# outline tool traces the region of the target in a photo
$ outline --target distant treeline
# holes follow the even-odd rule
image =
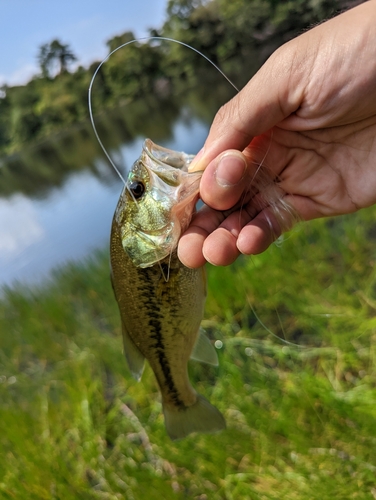
[[[167,20],[160,30],[151,30],[150,35],[169,37],[191,45],[203,53],[226,72],[241,86],[280,44],[295,36],[308,27],[336,14],[342,10],[363,2],[359,1],[323,0],[208,0],[169,0],[167,10]],[[76,58],[70,47],[56,40],[39,47],[38,59],[41,71],[25,86],[3,87],[0,91],[0,153],[5,154],[16,151],[24,145],[46,137],[75,123],[85,121],[88,117],[87,95],[91,77],[100,62],[95,62],[88,68],[79,67],[74,71],[69,71],[69,67]],[[205,77],[208,63],[186,47],[175,44],[150,42],[134,43],[115,53],[103,66],[97,77],[93,92],[93,107],[98,112],[150,94],[166,100],[173,93],[182,93]],[[106,42],[110,51],[134,38],[133,33],[127,32]]]

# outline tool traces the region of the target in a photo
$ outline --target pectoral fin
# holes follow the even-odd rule
[[[144,367],[145,358],[134,343],[130,337],[126,328],[122,321],[122,330],[124,349],[125,355],[132,375],[138,382],[142,375]]]
[[[215,348],[210,341],[206,335],[204,329],[200,328],[197,339],[192,351],[190,358],[194,360],[209,364],[211,365],[218,366],[218,359],[217,354]]]

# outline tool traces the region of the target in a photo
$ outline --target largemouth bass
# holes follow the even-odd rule
[[[204,269],[188,269],[177,259],[176,248],[181,233],[188,226],[197,200],[201,173],[188,173],[188,168],[193,156],[159,147],[146,139],[141,156],[133,165],[115,211],[111,233],[111,264],[113,288],[120,311],[125,354],[132,374],[138,381],[142,375],[145,357],[155,374],[161,392],[166,431],[172,439],[182,438],[193,432],[214,432],[225,428],[225,421],[221,413],[193,389],[188,377],[187,365],[190,358],[217,365],[217,355],[209,340],[200,331],[200,324],[203,316],[206,293],[206,281]]]

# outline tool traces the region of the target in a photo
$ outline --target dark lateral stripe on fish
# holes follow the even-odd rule
[[[159,318],[155,317],[150,319],[149,323],[150,327],[154,330],[154,334],[150,335],[150,338],[154,339],[157,341],[153,346],[156,350],[160,366],[161,366],[162,372],[165,378],[165,383],[168,389],[168,393],[172,398],[174,403],[176,407],[184,408],[185,406],[183,402],[180,398],[177,390],[174,384],[169,364],[165,354],[165,350],[163,340],[162,331],[162,327]]]
[[[151,329],[151,333],[150,338],[156,341],[152,346],[155,350],[165,380],[164,383],[167,389],[168,394],[177,408],[181,409],[185,408],[185,404],[181,399],[177,390],[174,384],[169,363],[165,353],[165,346],[163,340],[161,319],[162,321],[164,317],[159,301],[157,303],[154,296],[155,292],[155,286],[156,274],[153,268],[138,269],[139,276],[143,279],[136,285],[139,294],[145,304],[148,304],[149,325]],[[164,286],[162,286],[162,295],[169,294],[168,290],[164,291]]]

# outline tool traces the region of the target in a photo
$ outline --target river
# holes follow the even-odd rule
[[[0,286],[10,286],[16,282],[31,284],[39,283],[48,278],[52,269],[69,261],[83,259],[95,249],[108,245],[112,216],[123,185],[100,149],[90,125],[87,123],[53,137],[48,140],[2,160],[0,164]],[[141,102],[129,104],[115,111],[98,116],[97,125],[101,139],[121,172],[125,175],[127,170],[140,155],[144,138],[149,137],[155,142],[169,148],[195,154],[202,145],[207,134],[210,121],[219,105],[228,97],[226,90],[223,94],[218,86],[217,96],[211,89],[210,97],[202,90],[192,91],[188,99],[158,101],[151,98]]]

